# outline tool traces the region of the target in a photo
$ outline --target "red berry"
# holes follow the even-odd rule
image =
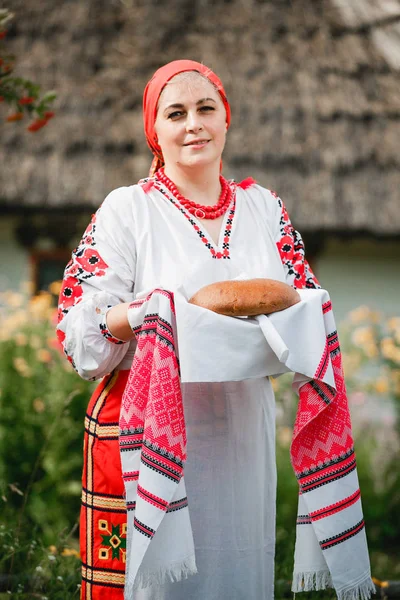
[[[18,102],[21,105],[26,105],[31,104],[34,102],[35,98],[30,96],[26,96],[19,99]]]
[[[16,112],[18,113],[14,113],[8,116],[6,120],[8,122],[12,122],[21,120],[23,117],[23,113],[21,112]]]
[[[37,119],[27,127],[27,130],[31,132],[35,132],[37,131],[46,125],[48,121],[47,119]]]

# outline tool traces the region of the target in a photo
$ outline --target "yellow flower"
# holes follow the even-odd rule
[[[9,307],[14,308],[19,308],[23,305],[25,301],[25,297],[21,293],[10,291],[6,291],[2,296],[5,302]]]
[[[25,359],[21,357],[14,357],[13,362],[14,366],[18,373],[24,377],[31,377],[33,373],[31,368],[27,363]]]
[[[355,329],[352,334],[351,338],[353,343],[357,346],[363,348],[366,344],[375,342],[374,334],[373,330],[371,326],[366,326],[364,327],[360,327]]]
[[[57,547],[55,545],[51,545],[50,547],[49,545],[49,549],[50,553],[55,555],[57,552]]]
[[[52,295],[47,292],[40,292],[39,294],[31,299],[29,303],[29,311],[33,317],[39,319],[43,319],[47,318],[48,311],[51,307],[52,303]]]
[[[394,369],[390,371],[390,376],[392,381],[395,382],[399,382],[400,384],[400,369]]]
[[[386,323],[387,328],[392,331],[395,331],[400,330],[400,317],[393,317],[389,319],[388,319]]]
[[[28,342],[28,338],[27,337],[24,333],[20,332],[19,332],[15,334],[14,339],[15,342],[17,346],[26,346]]]
[[[24,326],[28,321],[28,314],[26,310],[19,309],[15,311],[4,319],[2,325],[2,330],[9,335],[4,339],[10,339],[10,334]]]
[[[41,348],[37,350],[36,355],[37,358],[40,362],[47,363],[51,362],[52,358],[52,356],[49,350],[42,348]]]
[[[3,329],[0,332],[0,342],[3,342],[8,341],[11,339],[11,335],[10,334],[7,330]]]
[[[360,323],[364,321],[369,319],[372,311],[367,307],[367,306],[363,305],[359,307],[350,312],[348,316],[349,320],[353,323]]]
[[[278,433],[278,440],[281,446],[284,447],[289,447],[291,443],[292,439],[292,432],[291,428],[286,426],[283,426],[278,429],[277,435]]]
[[[382,313],[378,311],[373,311],[371,310],[370,312],[369,319],[372,323],[377,324],[382,320]]]
[[[40,398],[36,398],[33,402],[33,407],[36,413],[41,413],[45,411],[45,406],[44,402]]]
[[[38,350],[41,348],[42,348],[42,340],[39,335],[35,334],[31,335],[29,343],[32,348]]]
[[[49,292],[54,295],[58,296],[60,292],[62,286],[62,282],[60,279],[59,281],[55,281],[51,283],[48,287]]]
[[[279,388],[279,383],[278,379],[274,378],[271,378],[270,380],[272,387],[273,391],[276,393],[278,392]]]
[[[389,337],[386,337],[381,340],[381,350],[383,357],[389,359],[389,360],[393,360],[396,349],[393,339]]]
[[[383,377],[381,377],[375,382],[375,386],[374,386],[377,393],[382,394],[387,394],[389,391],[389,383],[387,379]]]
[[[400,348],[398,348],[396,347],[393,352],[393,361],[398,364],[400,365]]]
[[[374,358],[380,355],[377,347],[375,343],[371,342],[367,342],[369,343],[366,343],[363,349],[365,354],[368,358]]]
[[[357,353],[347,353],[343,352],[343,366],[345,374],[349,374],[353,373],[359,369],[361,361],[361,356]]]
[[[70,548],[64,548],[62,552],[61,553],[62,556],[73,556],[79,558],[80,558],[80,556],[79,552],[74,549]]]

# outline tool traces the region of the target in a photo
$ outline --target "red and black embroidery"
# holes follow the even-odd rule
[[[112,335],[107,326],[105,322],[103,321],[99,326],[102,334],[108,341],[117,345],[120,345],[125,343],[124,341],[120,340]]]
[[[106,318],[106,310],[103,314],[100,308],[96,308],[96,312],[102,313],[102,321],[99,323],[99,327],[102,334],[108,341],[117,345],[120,345],[126,343],[126,342],[119,339],[113,336],[109,330],[107,325]],[[107,310],[113,307],[112,306],[112,305],[108,305]]]
[[[83,290],[82,283],[93,277],[101,277],[105,275],[108,266],[94,247],[96,245],[95,238],[96,223],[97,213],[92,216],[91,221],[85,231],[79,245],[72,253],[72,257],[65,269],[63,282],[59,298],[58,315],[59,324],[72,307],[78,304],[83,299]],[[68,354],[65,347],[65,334],[58,329],[57,334],[59,340],[69,361],[74,366],[73,360]],[[108,331],[106,326],[104,332],[100,324],[100,329],[105,337],[116,343],[121,343],[120,340],[116,340]]]
[[[321,541],[319,543],[322,550],[325,550],[343,542],[359,533],[363,529],[365,524],[363,519],[350,528],[336,535]]]
[[[68,312],[69,309],[76,304],[81,301],[82,297],[83,291],[78,279],[74,276],[68,274],[64,279],[59,299],[60,301],[61,317]],[[65,273],[67,274],[68,265]]]
[[[187,497],[185,497],[181,499],[170,503],[167,510],[167,513],[174,512],[182,509],[188,506],[188,501]]]
[[[310,519],[309,515],[298,515],[296,522],[296,525],[310,525],[312,524],[311,517]]]
[[[79,266],[79,274],[82,280],[86,280],[94,276],[104,276],[108,266],[95,249],[90,247],[89,248],[83,247],[85,248],[80,248],[75,251],[75,258],[76,262]]]
[[[163,184],[155,178],[153,179],[144,179],[138,182],[146,193],[153,187],[165,196],[187,219],[197,233],[207,249],[209,250],[213,258],[218,259],[230,259],[230,238],[232,229],[233,219],[235,214],[236,202],[236,184],[232,181],[228,182],[232,190],[232,201],[228,211],[228,216],[225,227],[223,239],[222,249],[214,245],[207,235],[198,224],[190,213],[180,204]]]
[[[287,271],[288,280],[294,288],[320,288],[318,281],[305,258],[305,252],[303,240],[299,232],[295,230],[291,222],[285,206],[282,201],[276,193],[271,190],[271,194],[276,198],[281,209],[280,224],[279,222],[280,231],[280,235],[279,239],[276,243],[281,257],[282,262]]]
[[[359,487],[356,491],[342,500],[318,510],[311,512],[309,516],[315,521],[331,516],[340,512],[351,506],[360,500],[361,495]]]
[[[69,309],[80,301],[83,293],[81,283],[93,277],[100,277],[105,275],[108,266],[94,247],[96,245],[95,238],[96,223],[97,213],[92,216],[91,221],[85,231],[78,247],[72,253],[72,257],[65,270],[63,284],[59,300],[59,321],[68,313]]]
[[[327,466],[319,472],[303,477],[304,478],[298,477],[301,493],[305,494],[327,484],[340,479],[348,475],[356,469],[356,463],[353,448],[350,456],[344,455],[339,462],[337,460],[333,460],[330,466]]]

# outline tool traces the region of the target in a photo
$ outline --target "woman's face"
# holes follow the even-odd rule
[[[165,87],[160,96],[158,107],[155,129],[163,155],[166,167],[172,166],[200,168],[220,161],[225,142],[227,129],[225,108],[218,92],[210,82],[200,75],[190,73],[189,78],[174,77]]]

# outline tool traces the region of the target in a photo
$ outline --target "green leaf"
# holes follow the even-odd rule
[[[54,91],[50,91],[46,93],[45,93],[42,98],[41,100],[42,104],[44,102],[53,102],[57,97],[57,93]]]

